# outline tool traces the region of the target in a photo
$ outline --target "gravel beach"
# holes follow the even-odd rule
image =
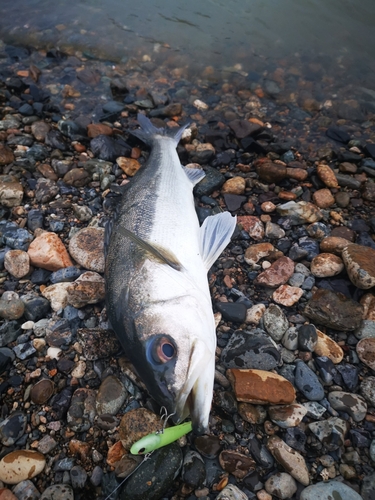
[[[332,498],[374,500],[375,488],[375,93],[360,82],[347,83],[345,70],[338,65],[336,80],[325,68],[324,57],[284,59],[246,71],[240,63],[222,71],[210,66],[191,72],[187,59],[162,47],[156,55],[145,53],[118,64],[85,58],[81,52],[40,51],[0,44],[0,500],[114,500],[203,499],[314,500]],[[194,188],[198,220],[226,210],[237,216],[238,224],[230,244],[208,273],[217,327],[218,347],[210,435],[197,437],[190,435],[152,453],[146,460],[130,454],[130,446],[142,436],[161,429],[160,410],[137,377],[108,325],[104,301],[104,229],[119,201],[121,189],[147,160],[149,149],[128,132],[137,127],[136,113],[145,113],[156,126],[175,127],[190,122],[177,149],[183,165],[203,167],[207,176]]]

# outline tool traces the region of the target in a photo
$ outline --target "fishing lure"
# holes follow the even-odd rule
[[[166,428],[161,431],[149,434],[145,436],[132,445],[130,453],[134,455],[141,455],[149,453],[153,451],[169,444],[175,441],[186,434],[192,431],[192,422],[188,422],[172,427]]]

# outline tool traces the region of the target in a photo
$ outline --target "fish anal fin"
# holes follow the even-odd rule
[[[129,230],[123,227],[118,227],[117,230],[120,234],[128,238],[140,248],[146,252],[150,255],[155,259],[160,262],[168,265],[175,270],[181,271],[183,266],[182,265],[174,254],[161,246],[147,242]]]
[[[204,221],[200,229],[200,245],[201,255],[207,270],[209,270],[222,252],[229,243],[236,226],[237,218],[232,216],[229,212],[224,212],[216,215],[207,217]]]
[[[205,176],[205,172],[201,169],[191,168],[184,166],[182,166],[183,169],[193,186],[194,186],[200,182]]]

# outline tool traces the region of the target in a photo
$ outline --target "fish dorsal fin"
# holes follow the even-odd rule
[[[183,166],[182,167],[183,169],[189,179],[193,185],[194,186],[198,183],[204,178],[206,174],[205,173],[202,169],[190,168]]]
[[[202,257],[206,268],[209,270],[213,264],[228,244],[235,229],[237,218],[232,216],[229,212],[224,212],[216,215],[207,217],[204,221],[200,229],[200,248]]]
[[[150,244],[127,229],[123,227],[118,227],[117,230],[120,234],[128,238],[145,251],[150,254],[159,261],[170,266],[173,270],[181,271],[183,266],[178,260],[174,254],[163,248],[154,244]]]

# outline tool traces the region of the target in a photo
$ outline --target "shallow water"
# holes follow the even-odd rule
[[[345,65],[350,73],[374,72],[375,37],[373,33],[375,22],[375,1],[368,0],[281,0],[188,0],[190,2],[174,0],[28,0],[26,9],[24,0],[0,0],[0,36],[6,43],[28,44],[38,48],[55,47],[70,51],[81,50],[85,55],[115,61],[125,60],[131,55],[151,56],[161,49],[167,54],[178,52],[186,56],[188,63],[202,65],[212,64],[220,68],[240,63],[239,69],[249,71],[255,59],[263,59],[265,66],[277,58],[287,57],[296,52],[303,56],[323,58],[327,69],[336,64]]]

